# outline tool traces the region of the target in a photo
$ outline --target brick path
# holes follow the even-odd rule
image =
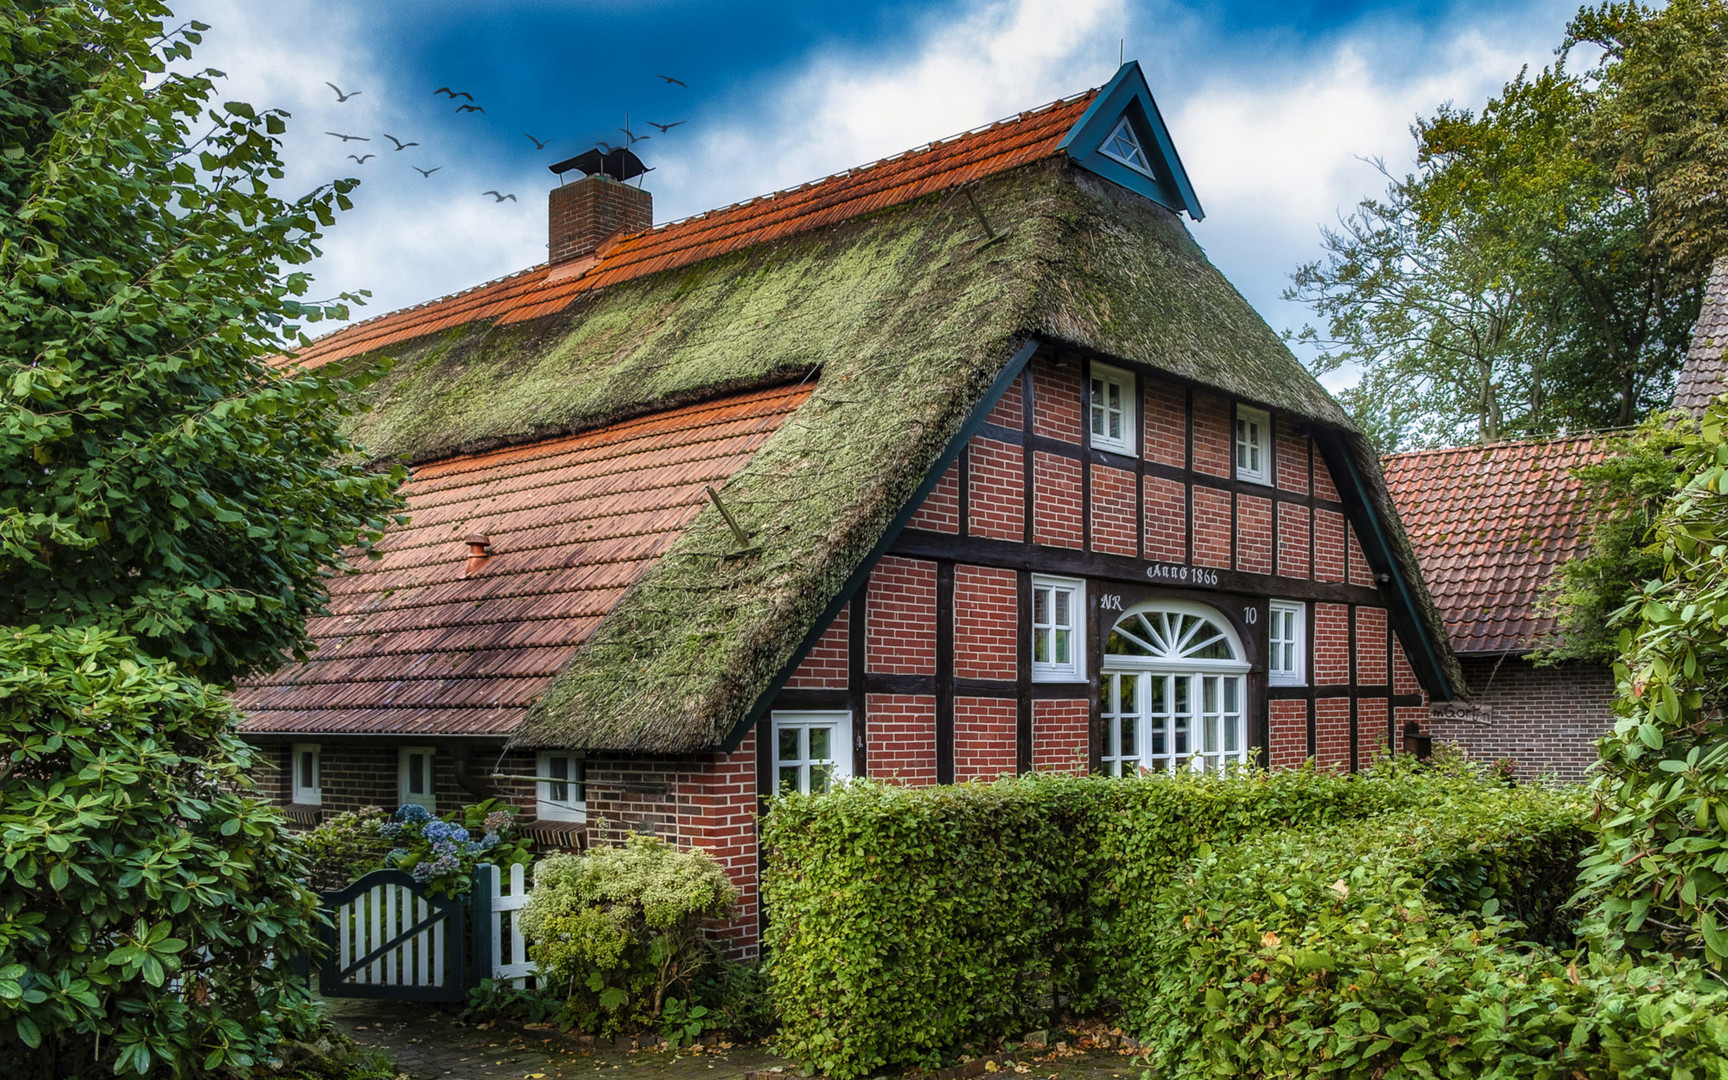
[[[325,999],[325,1010],[335,1024],[362,1046],[387,1052],[409,1080],[744,1080],[746,1071],[783,1070],[788,1080],[800,1080],[797,1067],[760,1047],[704,1048],[675,1052],[659,1050],[634,1051],[580,1046],[554,1029],[527,1031],[510,1025],[485,1030],[461,1023],[434,1004]],[[986,1080],[1139,1080],[1143,1070],[1126,1051],[1042,1053],[1034,1060],[988,1073],[975,1061],[972,1068],[951,1070]]]

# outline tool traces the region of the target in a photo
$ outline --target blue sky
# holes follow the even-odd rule
[[[815,4],[802,0],[733,5],[693,0],[365,0],[181,0],[180,14],[213,24],[197,60],[229,72],[224,95],[290,110],[287,194],[341,174],[361,177],[358,205],[324,240],[318,291],[372,290],[363,318],[463,289],[544,260],[546,165],[603,139],[617,141],[626,118],[653,137],[639,145],[661,222],[818,178],[1105,82],[1122,51],[1142,63],[1209,217],[1191,229],[1212,258],[1276,329],[1299,328],[1307,312],[1278,298],[1290,269],[1318,254],[1318,227],[1383,185],[1364,157],[1407,168],[1412,118],[1446,101],[1476,106],[1525,64],[1547,64],[1576,3],[1523,0],[1451,3],[1179,3],[1160,0],[946,0],[940,3]],[[436,87],[470,91],[486,113],[459,115]],[[339,103],[325,80],[359,94]],[[517,194],[517,202],[496,203],[486,189]],[[385,133],[420,145],[395,152]],[[326,130],[369,137],[369,142],[336,140]],[[686,122],[662,134],[645,122]]]

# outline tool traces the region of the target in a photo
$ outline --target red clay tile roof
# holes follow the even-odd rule
[[[246,715],[243,732],[367,733],[463,735],[507,734],[603,617],[671,544],[705,503],[704,484],[721,484],[746,462],[810,394],[808,385],[730,396],[571,436],[437,462],[417,469],[405,488],[410,524],[386,532],[377,561],[361,560],[354,573],[331,581],[330,614],[312,620],[308,628],[318,647],[312,658],[241,687],[233,699]],[[491,557],[476,574],[466,576],[467,536],[478,531],[491,539]]]
[[[1414,547],[1432,597],[1443,613],[1454,649],[1461,654],[1528,651],[1554,623],[1535,611],[1540,588],[1559,564],[1577,552],[1586,537],[1585,506],[1572,468],[1602,460],[1606,453],[1600,436],[1585,435],[1388,455],[1381,462],[1391,495]]]
[[[1049,157],[1098,93],[1093,90],[972,131],[801,186],[622,237],[600,250],[592,266],[577,274],[577,260],[553,269],[544,265],[444,298],[362,322],[319,338],[292,359],[301,366],[313,367],[482,319],[507,325],[558,312],[582,293],[862,216]]]
[[[1701,309],[1691,336],[1688,352],[1679,375],[1672,405],[1698,417],[1715,398],[1728,390],[1723,381],[1728,368],[1725,352],[1728,348],[1728,255],[1716,259],[1709,275]]]

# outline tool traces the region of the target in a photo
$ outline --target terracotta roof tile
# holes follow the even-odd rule
[[[1585,435],[1389,455],[1381,460],[1390,493],[1416,552],[1430,592],[1446,622],[1454,649],[1461,654],[1528,651],[1554,624],[1535,611],[1540,589],[1558,565],[1577,552],[1586,538],[1586,509],[1573,468],[1602,460],[1606,453],[1601,436]]]
[[[1709,275],[1701,309],[1693,330],[1687,355],[1683,363],[1674,395],[1673,406],[1699,416],[1713,399],[1728,390],[1722,383],[1728,368],[1725,352],[1728,348],[1728,255],[1716,260]]]
[[[506,735],[603,618],[674,540],[705,503],[704,484],[723,482],[745,464],[811,391],[806,385],[734,395],[571,436],[445,460],[419,468],[405,486],[410,523],[387,531],[376,558],[331,581],[330,612],[308,622],[317,648],[310,661],[245,684],[235,694],[248,733],[275,732],[420,735]],[[466,576],[467,536],[476,531],[489,536],[492,556],[477,574]]]
[[[895,206],[1050,156],[1096,95],[1091,91],[985,127],[798,187],[621,237],[604,249],[584,273],[559,275],[543,265],[454,295],[355,324],[318,339],[292,359],[301,366],[313,367],[486,318],[506,325],[558,312],[581,294],[663,270],[672,269]]]

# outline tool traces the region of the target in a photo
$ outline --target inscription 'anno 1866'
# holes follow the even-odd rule
[[[1147,566],[1146,575],[1149,580],[1208,586],[1218,586],[1218,572],[1206,568],[1164,563],[1158,563]]]

